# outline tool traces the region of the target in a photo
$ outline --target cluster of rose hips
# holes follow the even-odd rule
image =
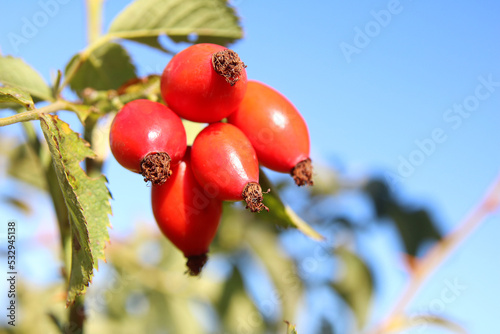
[[[267,208],[263,203],[262,189],[259,183],[259,164],[276,171],[290,173],[298,186],[312,185],[312,168],[309,156],[309,134],[304,120],[294,106],[281,94],[268,86],[256,81],[247,81],[246,67],[235,52],[219,45],[205,43],[191,46],[174,56],[165,68],[161,78],[161,93],[166,105],[148,100],[137,100],[127,103],[117,114],[110,129],[110,144],[113,155],[122,166],[134,172],[142,174],[146,181],[152,183],[152,208],[156,221],[164,234],[187,258],[188,273],[198,275],[207,259],[208,248],[215,235],[222,213],[222,201],[244,200],[248,209],[255,213]],[[186,145],[186,133],[180,117],[193,122],[210,123],[196,137],[191,148]]]

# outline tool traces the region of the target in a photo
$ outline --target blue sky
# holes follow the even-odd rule
[[[433,2],[404,0],[396,1],[287,1],[235,0],[245,31],[245,39],[233,46],[248,66],[248,76],[271,85],[287,96],[301,111],[310,128],[313,160],[326,163],[340,162],[349,174],[358,175],[369,173],[397,177],[393,189],[402,197],[430,208],[445,232],[451,231],[477,203],[500,170],[500,113],[500,23],[498,16],[500,5],[497,1],[447,1]],[[457,279],[468,287],[452,303],[446,304],[445,314],[461,321],[471,333],[491,333],[496,321],[493,312],[500,297],[498,261],[491,261],[500,250],[497,239],[500,234],[499,218],[497,213],[485,222],[446,262],[432,277],[409,308],[410,312],[425,310],[438,298],[448,282]],[[0,49],[2,53],[22,57],[48,80],[76,52],[85,46],[83,1],[62,0],[56,12],[25,44],[13,45],[8,37],[11,32],[21,34],[24,25],[44,9],[38,1],[9,2],[0,13]],[[126,233],[134,220],[153,222],[149,206],[149,191],[138,176],[120,168],[112,158],[105,168],[113,195],[113,234]],[[390,307],[404,286],[405,272],[394,273],[393,268],[401,265],[397,257],[390,253],[385,241],[389,232],[382,231],[366,238],[365,252],[381,256],[372,256],[383,270],[379,278],[384,282],[377,296],[374,318],[380,319]],[[162,53],[130,43],[124,43],[135,58],[140,75],[160,72],[168,60]],[[41,198],[34,219],[41,226],[50,226],[52,217],[49,200]],[[105,27],[128,1],[114,0],[105,3]],[[2,216],[18,217],[19,213],[1,205]],[[0,180],[1,193],[8,193],[14,184]],[[19,135],[20,126],[0,130],[11,135]],[[24,253],[37,250],[31,246]]]

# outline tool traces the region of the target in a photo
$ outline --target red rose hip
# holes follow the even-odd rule
[[[152,210],[158,225],[163,233],[187,258],[188,274],[197,276],[206,262],[209,246],[215,236],[220,220],[222,212],[222,202],[208,194],[197,182],[192,172],[190,158],[190,150],[189,147],[184,158],[174,169],[173,175],[169,181],[161,185],[152,185]]]
[[[141,173],[146,181],[150,181],[154,184],[162,184],[171,174],[170,167],[178,163],[182,158],[186,149],[186,134],[181,119],[165,105],[145,99],[130,101],[117,113],[112,123],[110,131],[110,147],[115,158],[122,166],[136,173]]]
[[[263,203],[262,189],[259,184],[259,168],[256,153],[250,142],[243,132],[231,124],[223,123],[213,123],[201,131],[194,140],[192,151],[192,166],[194,175],[200,184],[221,200],[228,200],[232,201],[244,199],[248,208],[253,212],[259,212],[263,209],[269,210]]]
[[[237,111],[229,115],[228,122],[236,126],[244,132],[251,142],[257,154],[260,163],[264,166],[279,172],[289,172],[298,186],[313,185],[311,161],[309,157],[310,149],[309,135],[306,123],[298,111],[289,100],[276,90],[262,83],[251,80],[248,83],[245,96]]]
[[[235,52],[219,45],[206,43],[193,45],[176,54],[167,65],[161,77],[161,91],[163,98],[168,106],[181,117],[191,121],[210,123],[220,121],[234,111],[242,100],[245,93],[247,81],[245,66]]]

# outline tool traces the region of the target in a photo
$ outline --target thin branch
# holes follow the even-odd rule
[[[405,309],[413,299],[420,288],[433,272],[457,247],[461,243],[492,213],[498,209],[500,205],[500,175],[499,175],[480,203],[476,207],[460,225],[456,230],[448,235],[431,249],[423,259],[419,261],[405,290],[397,303],[384,322],[373,330],[368,332],[375,334],[385,333],[392,323],[404,315]]]
[[[0,127],[9,125],[14,124],[20,122],[24,122],[39,119],[40,115],[50,113],[56,112],[60,110],[68,108],[68,102],[59,100],[49,105],[44,107],[23,112],[4,118],[0,118]]]
[[[64,334],[84,333],[83,332],[84,325],[86,318],[84,302],[84,294],[76,297],[75,301],[69,308],[69,321],[68,325]]]
[[[87,12],[87,33],[88,43],[91,44],[98,40],[101,35],[102,29],[102,14],[103,4],[104,0],[86,0]]]

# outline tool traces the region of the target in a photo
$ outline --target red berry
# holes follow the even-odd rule
[[[171,175],[170,166],[178,163],[182,158],[186,149],[186,133],[180,118],[166,106],[156,102],[142,99],[127,103],[117,114],[112,123],[110,131],[110,147],[115,158],[122,166],[134,172],[142,174],[147,182],[162,183]]]
[[[309,157],[310,149],[309,135],[306,123],[298,111],[289,100],[276,90],[262,83],[252,80],[248,82],[246,94],[237,111],[229,116],[228,122],[235,125],[244,132],[251,142],[256,151],[259,161],[262,165],[279,172],[290,172],[298,186],[307,184],[312,185],[312,165]]]
[[[192,275],[198,275],[207,260],[207,254],[209,246],[215,235],[222,213],[222,202],[216,199],[205,191],[197,182],[192,172],[190,158],[190,150],[189,147],[184,158],[174,169],[174,173],[169,181],[161,185],[152,185],[152,209],[158,225],[163,233],[187,258],[188,273]]]
[[[245,66],[234,51],[215,44],[204,43],[192,45],[180,52],[172,58],[164,70],[161,80],[161,93],[167,105],[181,117],[191,121],[210,123],[220,121],[234,111],[242,100],[245,93],[247,81]]]
[[[259,183],[259,168],[256,153],[250,142],[243,132],[233,125],[225,123],[212,123],[199,133],[195,139],[192,149],[192,166],[194,174],[199,183],[207,189],[211,188],[211,193],[221,200],[245,200],[249,209],[253,212],[258,212],[264,209],[269,210],[263,203],[262,191]]]

